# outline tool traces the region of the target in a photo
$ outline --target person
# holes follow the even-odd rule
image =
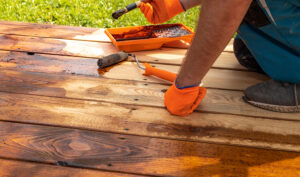
[[[140,9],[149,22],[156,24],[166,22],[178,14],[201,4],[201,11],[193,40],[190,47],[187,52],[179,73],[175,81],[165,94],[165,104],[170,113],[180,116],[185,116],[193,112],[204,97],[206,93],[206,89],[198,86],[203,78],[234,35],[237,32],[234,42],[234,52],[239,62],[250,70],[268,75],[271,79],[270,80],[247,88],[244,92],[244,100],[252,105],[269,110],[283,112],[300,112],[300,16],[300,0],[194,0],[153,0],[149,2],[141,4]]]

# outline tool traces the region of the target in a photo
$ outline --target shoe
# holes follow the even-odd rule
[[[244,91],[245,96],[243,98],[246,102],[257,107],[269,110],[278,112],[293,113],[300,112],[300,106],[299,108],[300,98],[300,84],[296,84],[284,82],[281,82],[273,80],[268,80],[270,81],[263,82],[259,84],[252,86],[248,88]]]

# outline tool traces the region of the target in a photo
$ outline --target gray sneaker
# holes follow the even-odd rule
[[[265,109],[278,112],[286,112],[291,113],[300,112],[300,105],[299,107],[300,99],[300,84],[295,84],[270,80],[269,81],[263,82],[259,84],[252,86],[248,88],[244,91],[245,95],[243,98],[245,101],[255,106]]]

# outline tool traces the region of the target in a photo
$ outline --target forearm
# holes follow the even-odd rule
[[[199,84],[210,68],[217,58],[221,53],[229,42],[236,31],[246,13],[252,1],[253,0],[202,0],[202,6],[199,20],[197,26],[196,32],[191,46],[188,51],[178,76],[177,81],[177,85],[180,87],[186,86],[195,85]]]
[[[193,7],[200,5],[202,0],[181,0],[181,2],[185,9],[187,10]]]

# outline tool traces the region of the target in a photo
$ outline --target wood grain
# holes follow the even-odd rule
[[[139,59],[140,60],[144,62],[146,62],[158,64],[164,64],[181,65],[187,51],[188,50],[182,49],[163,48],[159,50],[146,51],[138,52],[134,52]],[[244,70],[248,71],[247,70],[246,68],[239,64],[234,54],[235,53],[227,52],[223,52],[212,66],[214,68],[227,69]]]
[[[25,36],[11,35],[5,35],[1,34],[0,37],[0,50],[19,51],[23,51],[27,52],[40,53],[58,55],[76,56],[87,57],[101,57],[113,53],[117,52],[117,49],[110,43],[104,43],[84,41],[69,40],[61,39],[46,38],[34,37]]]
[[[14,52],[0,51],[0,68],[5,69],[15,69],[27,71],[54,73],[65,73],[81,75],[102,77],[113,79],[118,79],[140,81],[146,81],[152,83],[170,84],[169,82],[153,77],[149,77],[143,76],[143,70],[138,68],[135,62],[124,62],[118,65],[112,67],[99,74],[97,63],[97,60],[93,59],[73,57],[67,57],[51,55],[44,55],[38,54],[32,55],[21,52]],[[243,90],[252,85],[259,83],[268,79],[268,77],[257,73],[241,71],[217,69],[211,69],[203,80],[204,86],[211,88],[215,88],[237,90]],[[179,70],[179,66],[167,65],[153,64],[153,66],[170,71],[175,73]]]
[[[68,166],[81,167],[133,173],[151,175],[186,176],[211,176],[215,175],[224,176],[295,176],[299,175],[300,153],[267,150],[220,145],[170,140],[99,132],[63,128],[0,122],[0,156],[6,158],[21,159],[39,162],[43,162]]]
[[[122,103],[147,106],[164,107],[163,100],[164,93],[169,86],[149,83],[121,80],[104,79],[91,77],[66,75],[67,74],[56,74],[38,73],[3,70],[0,73],[0,91],[3,91],[17,93],[43,95],[48,96],[63,97],[103,101],[107,101],[115,103]],[[246,103],[242,100],[243,92],[237,91],[209,89],[206,97],[197,109],[199,111],[204,112],[221,113],[270,118],[275,119],[282,119],[299,121],[300,114],[298,113],[293,114],[272,112],[257,108]]]
[[[156,64],[180,65],[181,65],[183,59],[185,54],[185,50],[179,49],[170,49],[164,48],[161,50],[157,50],[138,52],[135,53],[141,62],[146,62]],[[71,60],[72,62],[76,62],[76,60],[80,59],[84,60],[89,58],[82,57],[62,56],[35,53],[33,52],[22,52],[10,51],[0,50],[0,58],[2,62],[8,61],[13,59],[18,60],[26,59],[27,60],[54,60],[54,59],[63,61],[68,62],[67,60]],[[216,62],[214,64],[211,68],[222,69],[239,70],[243,71],[247,71],[247,69],[240,65],[234,55],[233,53],[223,52]],[[127,61],[135,61],[131,56]]]
[[[0,43],[0,55],[2,59],[7,59],[7,57],[24,57],[29,58],[25,55],[30,55],[31,58],[34,55],[39,56],[42,58],[50,58],[57,57],[54,55],[75,56],[76,58],[81,57],[97,58],[104,56],[117,52],[117,50],[111,44],[107,43],[100,43],[80,41],[76,41],[53,39],[42,38],[32,37],[26,37],[10,35],[0,35],[0,41],[2,45]],[[186,50],[180,49],[172,49],[164,48],[162,49],[149,51],[137,52],[135,53],[140,61],[158,64],[165,64],[180,65],[185,57]],[[238,63],[233,53],[223,52],[213,66],[215,68],[227,69],[240,70],[247,70]],[[43,54],[53,54],[51,55],[38,55],[42,53]],[[134,62],[134,59],[130,57],[129,60]],[[21,52],[15,52],[18,51],[25,51],[25,53]]]
[[[97,170],[92,170],[76,168],[67,167],[50,165],[46,164],[17,161],[0,159],[0,177],[39,177],[43,176],[48,177],[138,177],[138,175],[132,175],[119,173],[109,172],[105,172]]]
[[[225,144],[281,150],[300,152],[300,122],[296,122],[249,117],[222,114],[200,113],[196,112],[184,118],[170,115],[164,108],[141,106],[116,103],[100,102],[60,98],[29,95],[4,93],[0,93],[0,120],[56,126],[85,129],[97,131],[101,131],[152,137],[190,141],[205,142],[221,144]]]
[[[26,36],[38,37],[49,38],[68,39],[75,40],[80,40],[100,42],[110,42],[110,39],[105,35],[104,30],[106,29],[100,28],[89,28],[85,27],[67,26],[48,24],[41,24],[21,22],[4,21],[0,21],[0,34],[8,34]]]
[[[112,68],[99,77],[95,58],[116,52],[115,48],[106,39],[102,29],[98,29],[8,22],[0,22],[0,87],[0,157],[4,158],[39,162],[33,163],[16,161],[0,160],[0,176],[15,176],[19,174],[26,176],[53,176],[57,175],[74,176],[131,176],[115,172],[120,172],[149,175],[170,176],[300,176],[300,153],[284,152],[279,150],[300,152],[299,114],[281,114],[258,109],[244,103],[241,98],[242,92],[232,90],[242,90],[249,86],[267,79],[267,77],[246,71],[236,61],[232,52],[232,41],[216,62],[204,81],[205,86],[209,88],[207,96],[194,114],[184,118],[172,116],[164,109],[163,96],[169,84],[160,80],[143,76],[133,62],[125,62]],[[136,52],[142,62],[151,62],[155,67],[177,72],[186,50],[164,48],[156,51]],[[240,147],[216,144],[226,144],[244,146]],[[106,170],[114,172],[103,172],[97,170]],[[264,150],[249,147],[266,148]],[[210,89],[218,88],[230,90]],[[53,165],[44,165],[49,162]],[[95,169],[86,170],[81,168]]]

